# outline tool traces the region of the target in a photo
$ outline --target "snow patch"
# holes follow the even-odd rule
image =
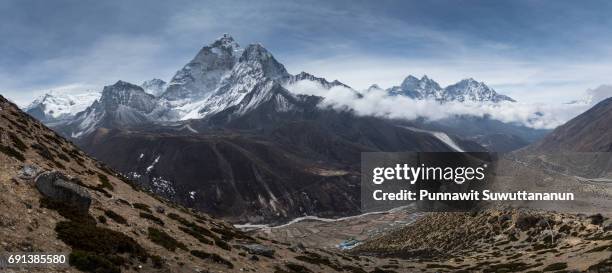
[[[175,190],[172,182],[163,178],[164,177],[155,177],[152,179],[152,183],[151,185],[152,189],[155,193],[164,195],[169,196],[174,196],[176,192]]]
[[[153,169],[155,165],[159,162],[160,156],[157,156],[150,166],[149,165],[146,169],[146,173],[150,173]]]

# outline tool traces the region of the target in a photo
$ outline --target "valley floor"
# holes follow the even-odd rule
[[[342,252],[369,258],[381,272],[612,272],[612,220],[599,214],[589,216],[528,209],[515,209],[487,210],[476,213],[421,213],[408,208],[394,211],[346,218],[336,221],[311,219],[299,221],[276,227],[267,227],[256,230],[256,234],[276,240],[334,252]]]

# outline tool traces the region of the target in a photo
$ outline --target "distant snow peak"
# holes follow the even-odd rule
[[[90,91],[85,91],[81,93],[66,92],[60,91],[49,91],[49,92],[37,98],[24,109],[28,113],[38,119],[46,122],[50,122],[67,119],[74,117],[77,113],[84,110],[96,100],[100,97],[100,92]]]
[[[419,79],[414,76],[410,75],[402,81],[401,86],[396,86],[389,89],[389,93],[392,95],[401,95],[409,97],[415,99],[428,99],[439,100],[442,96],[443,90],[438,83],[433,80],[428,78],[426,75]]]
[[[498,93],[494,90],[483,83],[470,78],[462,80],[443,89],[437,82],[425,75],[420,78],[410,75],[402,81],[401,86],[395,86],[388,89],[388,93],[393,96],[399,95],[421,100],[424,99],[435,100],[441,102],[448,102],[452,101],[463,102],[489,102],[496,103],[504,101],[515,102],[512,98]]]
[[[446,101],[458,101],[462,102],[467,101],[481,101],[479,102],[487,101],[495,103],[503,101],[515,102],[516,101],[507,96],[499,94],[494,90],[486,85],[485,83],[476,81],[472,78],[461,80],[461,81],[453,85],[451,85],[445,88],[444,99]]]
[[[150,121],[148,114],[152,112],[157,106],[157,101],[154,96],[145,92],[142,87],[120,80],[114,84],[104,87],[100,99],[95,101],[83,111],[78,113],[73,119],[68,122],[66,126],[70,129],[70,135],[75,138],[90,134],[98,128],[107,126],[112,128],[145,123]]]

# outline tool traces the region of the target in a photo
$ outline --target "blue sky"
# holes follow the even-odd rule
[[[546,102],[564,102],[583,96],[586,89],[612,83],[612,1],[309,1],[53,1],[5,0],[0,3],[0,93],[22,104],[48,90],[97,90],[120,79],[136,83],[155,77],[169,80],[176,71],[192,58],[199,49],[224,33],[230,33],[242,46],[260,41],[293,73],[304,71],[333,80],[338,79],[358,89],[366,88],[373,82],[385,87],[398,84],[408,74],[427,75],[445,85],[470,77],[486,82],[497,90],[521,101]]]

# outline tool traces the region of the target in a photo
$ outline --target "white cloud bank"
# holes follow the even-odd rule
[[[522,124],[528,127],[540,129],[551,129],[563,124],[572,118],[590,108],[594,104],[586,101],[558,104],[509,102],[497,103],[453,102],[441,103],[431,100],[416,100],[402,96],[390,96],[385,90],[375,89],[368,91],[361,91],[361,97],[353,90],[342,87],[334,87],[328,90],[313,82],[302,81],[285,87],[294,93],[320,96],[324,97],[323,106],[328,106],[338,109],[352,109],[359,115],[411,120],[421,117],[430,120],[437,120],[458,115],[469,115],[481,117],[489,117],[504,122],[513,122]]]

